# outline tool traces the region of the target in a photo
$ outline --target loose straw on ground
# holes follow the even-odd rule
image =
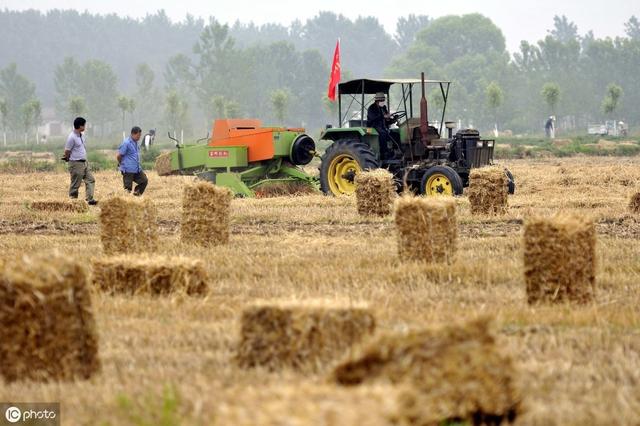
[[[39,201],[31,201],[28,205],[30,209],[40,211],[51,212],[56,211],[82,213],[87,212],[89,208],[85,200],[41,200]]]

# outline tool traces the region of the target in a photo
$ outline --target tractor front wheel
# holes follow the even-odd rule
[[[435,166],[428,169],[423,176],[420,189],[421,189],[420,193],[428,196],[439,195],[446,195],[453,196],[462,195],[463,191],[463,183],[461,178],[453,168],[446,166]]]
[[[325,194],[337,196],[340,195],[352,195],[355,191],[355,176],[364,170],[369,170],[378,168],[378,164],[375,155],[369,146],[365,143],[357,139],[341,139],[336,141],[328,147],[321,159],[320,172],[320,177],[321,189]]]

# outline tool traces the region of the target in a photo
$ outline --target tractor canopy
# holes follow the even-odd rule
[[[351,80],[343,82],[338,85],[338,127],[366,127],[366,112],[368,107],[373,101],[373,95],[379,92],[385,93],[390,112],[401,110],[406,112],[406,120],[414,118],[414,109],[418,117],[421,86],[421,79],[369,79],[365,78]],[[425,80],[425,86],[437,87],[436,93],[441,96],[442,116],[439,122],[441,128],[443,124],[451,81],[442,80]],[[399,90],[392,90],[392,86],[397,86]]]

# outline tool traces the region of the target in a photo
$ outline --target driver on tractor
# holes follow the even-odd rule
[[[367,114],[367,119],[366,126],[376,129],[379,136],[380,154],[381,159],[387,159],[393,156],[393,150],[390,150],[387,143],[392,140],[389,130],[389,126],[397,121],[397,117],[389,113],[385,102],[386,98],[384,92],[378,92],[375,96],[373,104],[368,107]]]

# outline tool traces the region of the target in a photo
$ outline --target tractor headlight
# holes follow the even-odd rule
[[[482,148],[483,146],[483,141],[477,141],[477,145],[476,143],[477,148]]]
[[[493,147],[494,145],[494,141],[488,141],[487,144],[488,147]]]

